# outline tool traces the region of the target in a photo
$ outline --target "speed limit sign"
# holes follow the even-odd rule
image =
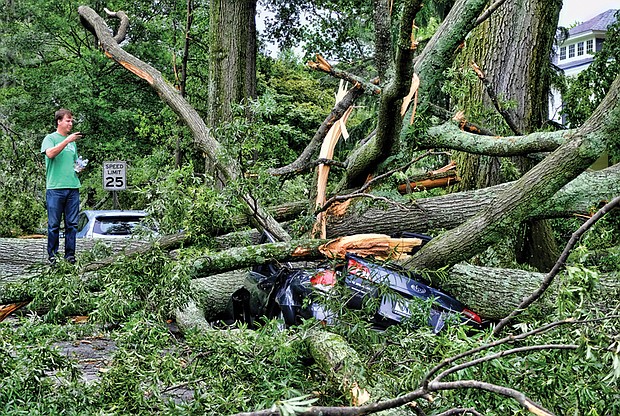
[[[114,161],[112,162],[103,162],[103,190],[113,191],[126,190],[126,161]]]

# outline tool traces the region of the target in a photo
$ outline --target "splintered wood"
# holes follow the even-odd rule
[[[353,111],[353,107],[348,107],[341,118],[333,124],[324,139],[320,152],[319,157],[323,159],[332,159],[335,147],[341,137],[348,139],[348,133],[346,127],[346,122]],[[330,166],[325,164],[319,164],[317,168],[317,195],[315,203],[315,207],[322,207],[326,201],[326,196],[327,182],[330,169]],[[327,218],[325,212],[320,212],[317,216],[315,224],[313,228],[312,234],[321,238],[325,238],[326,234],[326,224]],[[341,80],[338,91],[336,95],[336,104],[341,101],[346,94],[347,89],[345,83]]]
[[[5,305],[0,305],[0,322],[2,321],[13,312],[19,309],[27,304],[29,302],[19,302],[21,303],[16,303]]]
[[[411,126],[414,122],[417,106],[418,93],[418,89],[420,84],[420,80],[418,76],[414,72],[412,79],[410,90],[407,96],[403,98],[403,102],[401,106],[401,116],[404,116],[408,109],[413,99],[413,108],[410,120],[410,124]]]
[[[327,257],[334,258],[343,258],[347,252],[359,255],[363,257],[370,256],[380,260],[402,260],[410,256],[408,255],[413,249],[422,245],[423,241],[418,238],[391,238],[390,236],[382,234],[360,234],[356,235],[342,237],[335,239],[319,247],[319,251]]]
[[[430,189],[438,187],[445,187],[460,181],[456,171],[456,163],[452,160],[449,164],[439,169],[432,171],[426,173],[410,179],[408,183],[398,185],[398,191],[402,194],[406,194],[411,192]]]

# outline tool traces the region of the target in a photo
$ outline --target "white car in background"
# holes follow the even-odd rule
[[[86,210],[79,213],[78,218],[78,227],[77,238],[129,238],[137,236],[150,235],[156,234],[156,232],[142,221],[149,215],[145,211],[139,210]]]

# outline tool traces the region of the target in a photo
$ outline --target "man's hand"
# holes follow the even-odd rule
[[[69,135],[61,142],[57,145],[51,148],[47,149],[45,153],[48,158],[52,159],[56,157],[70,142],[74,142],[78,139],[82,137],[81,132],[77,132]]]
[[[83,137],[83,134],[79,132],[76,132],[71,134],[64,140],[67,140],[69,142],[73,142]]]

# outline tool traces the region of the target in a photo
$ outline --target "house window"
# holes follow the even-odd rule
[[[565,46],[560,48],[560,55],[559,59],[561,60],[565,60],[566,58],[566,48]]]
[[[574,58],[575,56],[575,46],[576,45],[573,44],[569,45],[568,50],[569,54],[568,55],[569,58]]]
[[[586,53],[590,54],[593,53],[593,40],[591,39],[586,41]]]
[[[577,55],[580,56],[584,54],[584,42],[579,42],[577,45]]]

